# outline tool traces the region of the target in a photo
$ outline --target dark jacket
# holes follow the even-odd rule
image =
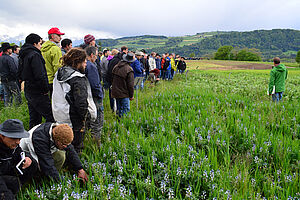
[[[13,58],[10,56],[6,54],[3,54],[0,58],[0,74],[1,80],[2,82],[15,81],[17,80],[17,67],[15,63]]]
[[[8,148],[7,146],[2,143],[0,143],[0,175],[9,175],[16,176],[18,173],[16,169],[16,166],[21,159],[20,152],[21,154],[22,150],[20,146],[17,146],[17,148],[13,149]]]
[[[119,52],[118,54],[113,57],[114,58],[110,60],[108,64],[108,69],[107,73],[106,80],[111,86],[112,82],[112,71],[115,66],[122,60],[123,53]]]
[[[35,94],[44,94],[48,93],[49,89],[49,86],[47,74],[45,66],[45,61],[42,56],[41,51],[35,47],[31,44],[29,44],[25,43],[22,47],[20,51],[19,59],[18,77],[20,80],[25,81],[25,87],[24,89],[26,93]]]
[[[91,88],[92,94],[94,98],[102,99],[103,98],[103,94],[101,82],[98,72],[97,66],[95,64],[88,60],[87,62],[86,71],[86,75],[89,81]]]
[[[134,74],[133,70],[129,64],[127,63],[129,62],[121,61],[113,68],[112,73],[113,78],[112,81],[112,98],[132,98],[134,93]]]
[[[134,72],[134,78],[137,77],[143,77],[143,70],[142,65],[138,59],[135,60],[135,61],[130,64]]]
[[[143,65],[145,70],[145,72],[149,72],[149,67],[150,69],[149,63],[147,58],[146,60],[143,56],[140,60],[140,61]]]
[[[52,139],[52,141],[51,141],[49,132],[52,125],[52,123],[48,122],[43,124],[42,124],[37,128],[36,128],[32,134],[32,142],[34,149],[35,152],[39,160],[39,165],[42,172],[44,174],[48,177],[54,179],[52,180],[58,181],[62,179],[59,175],[59,174],[54,164],[54,161],[50,150],[55,145]],[[81,169],[83,169],[83,167],[77,153],[76,152],[72,144],[71,144],[65,149],[66,153],[66,162],[73,170],[77,171]]]
[[[180,70],[185,70],[186,69],[186,65],[185,61],[183,61],[179,60],[177,64],[177,68]]]

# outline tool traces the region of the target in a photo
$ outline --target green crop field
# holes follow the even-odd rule
[[[249,69],[237,70],[229,70],[228,66],[235,66],[224,61],[220,62],[188,61],[188,74],[176,75],[173,81],[161,81],[155,87],[147,83],[145,89],[138,93],[138,108],[136,108],[136,99],[132,101],[130,114],[118,121],[109,109],[109,103],[106,96],[104,103],[105,107],[105,121],[100,149],[92,141],[89,133],[87,133],[84,151],[80,157],[89,175],[89,183],[82,186],[71,172],[61,171],[65,179],[61,184],[44,182],[37,185],[31,184],[24,187],[18,198],[23,199],[203,199],[300,199],[300,180],[299,176],[300,154],[300,70],[290,68],[286,85],[283,101],[279,103],[273,103],[270,97],[266,95],[270,70],[253,70]],[[20,118],[28,128],[28,120],[27,107],[25,103],[19,108],[1,108],[0,119],[1,124],[7,118]],[[214,70],[222,67],[227,70]],[[241,62],[235,65],[242,66]],[[213,70],[201,70],[210,68]]]

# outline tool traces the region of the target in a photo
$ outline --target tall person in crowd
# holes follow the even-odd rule
[[[278,57],[273,58],[274,66],[270,73],[269,89],[269,94],[272,95],[272,100],[275,102],[281,101],[282,99],[283,93],[285,90],[285,81],[287,78],[288,73],[286,68],[285,65],[280,63],[280,58]],[[275,86],[275,90],[273,93],[274,88]]]
[[[19,63],[19,55],[20,47],[18,45],[14,45],[12,49],[12,51],[11,58],[12,56],[14,60],[17,67],[18,67]]]
[[[14,45],[12,49],[12,53],[11,56],[14,60],[15,63],[18,69],[19,66],[19,55],[20,47],[18,45]],[[20,90],[21,90],[21,81],[19,80],[17,80],[17,84]]]
[[[3,86],[5,94],[4,102],[4,106],[9,106],[13,104],[13,99],[17,105],[21,104],[22,100],[21,96],[20,89],[17,83],[18,82],[17,77],[17,66],[13,59],[10,55],[12,54],[12,47],[9,43],[5,42],[6,43],[3,43],[1,47],[3,51],[3,55],[0,58],[0,74],[1,82]]]
[[[62,56],[66,54],[69,50],[73,48],[72,44],[72,40],[65,38],[67,39],[63,39],[61,42],[61,46]]]
[[[174,74],[176,70],[176,66],[175,59],[174,58],[175,54],[171,54],[170,56],[171,68],[171,72],[170,79],[172,80],[174,76]]]
[[[43,57],[45,60],[45,64],[49,83],[50,98],[52,96],[53,88],[53,81],[55,74],[57,71],[61,66],[60,61],[61,56],[62,58],[62,54],[60,46],[61,36],[64,35],[58,28],[54,27],[55,28],[51,28],[48,32],[48,35],[49,41],[45,42],[42,46],[41,50]]]
[[[29,133],[24,130],[23,124],[20,120],[14,119],[9,119],[0,124],[0,188],[0,198],[4,200],[14,200],[16,196],[22,185],[28,181],[36,174],[38,166],[36,161],[33,159],[29,153],[24,153],[21,147],[19,146],[21,138],[25,138],[29,137]],[[23,160],[22,164],[19,162]],[[20,163],[20,165],[17,164]]]
[[[113,69],[112,72],[112,98],[116,98],[117,106],[117,112],[119,117],[123,117],[122,116],[130,111],[130,101],[134,100],[133,94],[134,96],[134,73],[132,68],[129,64],[135,61],[135,58],[133,53],[123,54],[122,62],[121,60]]]
[[[98,145],[100,145],[101,134],[102,132],[104,115],[103,110],[104,112],[103,101],[103,91],[100,78],[98,72],[97,65],[96,67],[95,61],[97,58],[98,53],[98,49],[94,46],[90,46],[85,49],[85,50],[87,54],[87,60],[88,58],[86,69],[86,75],[89,81],[91,87],[92,95],[95,104],[97,109],[97,117],[95,121],[90,120],[90,117],[88,117],[88,124],[87,122],[88,127],[86,128],[90,128],[94,138]]]
[[[85,35],[84,38],[84,44],[80,45],[81,48],[84,49],[89,46],[94,46],[95,48],[96,44],[95,37],[93,35],[89,34],[87,35]]]
[[[53,114],[52,113],[51,102],[48,95],[49,90],[49,86],[47,74],[45,66],[45,61],[40,51],[42,43],[42,38],[38,35],[33,33],[26,36],[25,42],[20,51],[20,63],[18,71],[18,76],[20,80],[25,81],[24,88],[25,96],[27,100],[28,107],[30,119],[29,122],[29,127],[30,129],[42,122],[42,117],[46,118],[46,122],[54,122]]]
[[[68,53],[63,56],[62,61],[63,67],[59,69],[55,76],[53,83],[52,108],[54,118],[60,125],[65,123],[73,128],[74,135],[74,139],[72,143],[79,154],[83,148],[83,143],[85,132],[85,124],[88,114],[92,115],[91,116],[91,120],[95,120],[97,113],[95,104],[94,104],[90,85],[88,80],[86,76],[85,77],[86,60],[87,57],[85,51],[79,48],[72,48]]]
[[[109,84],[109,88],[111,87],[112,83],[112,71],[115,66],[122,60],[123,55],[126,55],[128,52],[128,47],[124,46],[122,47],[121,48],[121,52],[118,52],[109,62],[108,67],[108,71],[106,79],[108,84]],[[113,112],[114,110],[114,101],[111,95],[111,89],[109,89],[110,105],[110,106]]]
[[[109,85],[106,79],[108,71],[108,65],[109,61],[108,58],[110,54],[110,51],[107,49],[106,48],[103,52],[103,57],[100,63],[100,67],[101,77],[103,81],[103,85],[105,90],[109,89]]]

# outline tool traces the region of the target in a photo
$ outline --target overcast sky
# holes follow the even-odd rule
[[[178,36],[195,34],[200,32],[215,31],[248,31],[260,29],[287,28],[300,30],[300,0],[184,0],[180,1],[174,0],[97,0],[16,0],[8,1],[0,0],[0,36],[7,35],[11,37],[25,36],[30,33],[36,33],[45,38],[47,37],[47,31],[52,27],[58,27],[61,31],[66,33],[65,38],[78,39],[87,34],[93,34],[97,38],[113,38],[125,36],[132,36],[150,34],[155,35]]]

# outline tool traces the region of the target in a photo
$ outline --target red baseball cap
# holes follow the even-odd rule
[[[49,36],[51,34],[63,35],[66,33],[61,33],[59,29],[56,27],[51,28],[48,32]]]

